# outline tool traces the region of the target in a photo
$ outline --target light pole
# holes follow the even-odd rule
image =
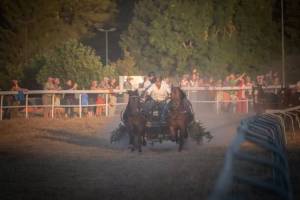
[[[281,0],[281,38],[282,54],[282,87],[284,88],[286,84],[285,75],[285,48],[284,31],[284,4],[283,0]]]
[[[108,32],[112,32],[116,30],[117,29],[113,27],[113,28],[108,29],[98,28],[96,29],[102,32],[105,32],[105,39],[106,53],[106,68],[108,65]]]

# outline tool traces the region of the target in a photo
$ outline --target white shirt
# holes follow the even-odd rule
[[[147,89],[152,83],[148,80],[147,79],[144,83],[144,89]]]
[[[147,91],[147,94],[151,96],[155,101],[162,101],[166,100],[171,92],[169,86],[168,88],[167,84],[161,84],[161,87],[159,88],[155,85],[157,84],[153,84]]]

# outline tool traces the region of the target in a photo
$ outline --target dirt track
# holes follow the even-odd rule
[[[226,147],[234,135],[237,124],[242,116],[206,116],[197,116],[211,132],[214,137],[211,143],[199,146],[190,140],[182,153],[178,153],[176,144],[169,142],[145,147],[143,153],[131,153],[127,148],[127,141],[112,145],[109,140],[111,130],[116,126],[117,118],[101,119],[47,120],[40,119],[1,121],[0,126],[0,180],[1,188],[0,199],[108,199],[203,199],[207,198],[217,178],[222,166]]]

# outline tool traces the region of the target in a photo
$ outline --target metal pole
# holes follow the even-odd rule
[[[0,106],[0,120],[4,119],[3,118],[3,95],[1,95]]]
[[[106,36],[106,68],[108,65],[108,31],[105,31],[105,36],[106,34],[105,38]]]
[[[28,118],[28,94],[26,94],[25,97],[25,116],[27,120]]]
[[[282,47],[282,87],[284,88],[286,86],[285,73],[285,49],[284,32],[284,4],[283,0],[281,0],[281,36],[282,36],[281,40],[282,44],[281,43]]]
[[[108,93],[104,94],[106,95],[105,98],[105,115],[108,116]]]
[[[79,94],[79,118],[82,118],[82,106],[81,103],[82,105],[81,98],[82,94]]]
[[[51,109],[52,107],[51,112],[51,117],[53,120],[54,116],[54,104],[55,94],[52,94],[52,100]]]

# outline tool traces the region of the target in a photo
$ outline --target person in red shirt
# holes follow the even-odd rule
[[[242,77],[238,82],[237,86],[241,87],[240,88],[240,90],[238,90],[237,95],[237,101],[238,99],[237,106],[237,113],[247,113],[247,101],[244,100],[247,100],[245,87],[246,87],[245,81]]]

